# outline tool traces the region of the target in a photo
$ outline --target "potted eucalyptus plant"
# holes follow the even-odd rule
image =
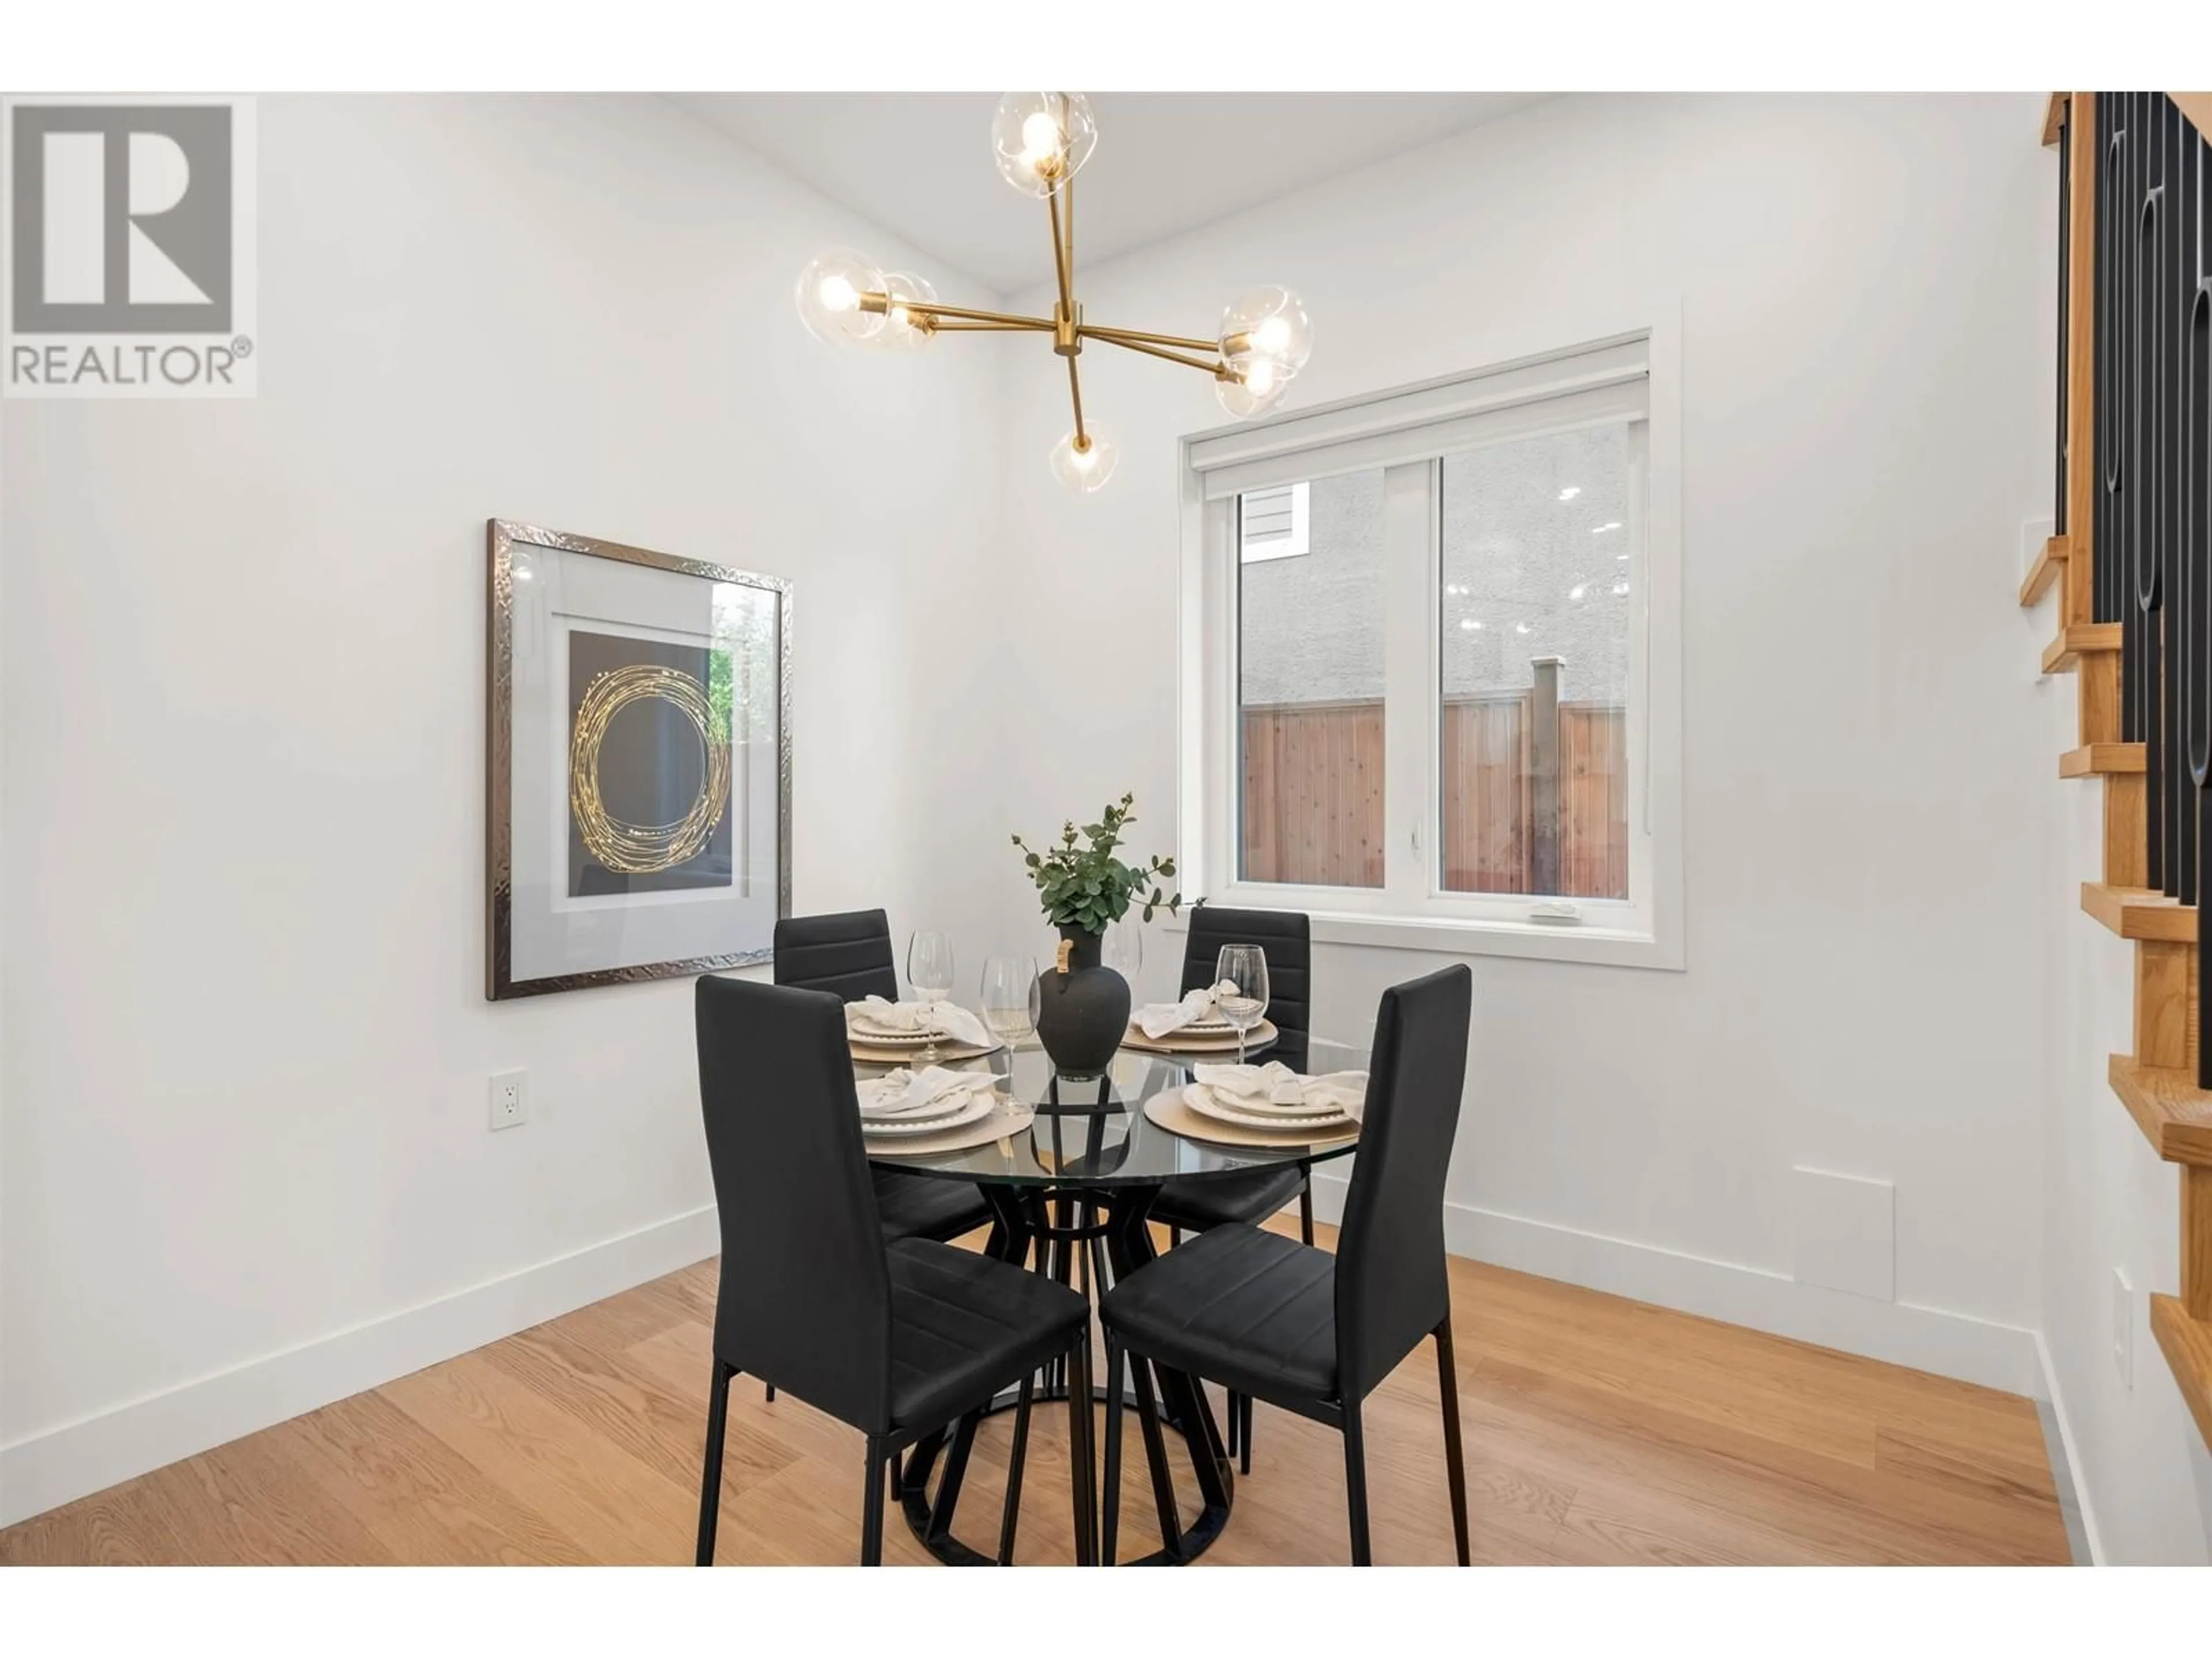
[[[1161,908],[1175,914],[1182,902],[1180,892],[1169,893],[1161,884],[1175,878],[1174,860],[1154,856],[1139,864],[1124,863],[1116,854],[1123,830],[1134,821],[1133,793],[1106,806],[1097,822],[1080,826],[1067,822],[1056,845],[1042,853],[1030,848],[1018,833],[1012,838],[1039,894],[1041,907],[1062,939],[1055,965],[1040,975],[1037,1032],[1041,1044],[1062,1075],[1093,1077],[1105,1071],[1126,1032],[1131,1006],[1130,988],[1119,973],[1101,964],[1104,930],[1139,903],[1146,922]]]

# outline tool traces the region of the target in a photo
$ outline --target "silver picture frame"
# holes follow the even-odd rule
[[[713,583],[740,585],[773,596],[775,603],[775,916],[787,917],[791,908],[793,730],[793,585],[787,579],[495,517],[488,521],[487,715],[485,908],[487,1000],[493,1000],[693,975],[765,962],[774,954],[769,945],[519,979],[514,974],[515,604],[515,558],[518,549],[541,548],[650,568]]]

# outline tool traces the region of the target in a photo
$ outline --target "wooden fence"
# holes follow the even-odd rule
[[[1628,883],[1626,722],[1620,706],[1555,702],[1554,740],[1546,745],[1536,711],[1547,689],[1540,674],[1538,690],[1446,700],[1439,775],[1443,812],[1443,885],[1451,890],[1624,898]],[[1255,706],[1243,710],[1243,879],[1305,884],[1380,887],[1383,878],[1383,705],[1368,702]]]

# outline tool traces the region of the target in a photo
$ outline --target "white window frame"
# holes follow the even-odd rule
[[[1684,967],[1681,752],[1680,470],[1679,304],[1655,304],[1635,325],[1583,335],[1584,343],[1433,381],[1183,438],[1179,681],[1179,846],[1183,890],[1223,905],[1306,912],[1320,942],[1678,969]],[[1571,899],[1580,920],[1567,926],[1531,919],[1547,896],[1444,892],[1438,866],[1442,580],[1436,457],[1483,444],[1622,419],[1621,399],[1644,393],[1631,454],[1642,476],[1635,481],[1630,670],[1630,897],[1625,901]],[[1239,777],[1237,593],[1241,567],[1234,489],[1262,488],[1309,467],[1316,476],[1383,465],[1386,561],[1399,561],[1385,588],[1385,886],[1370,890],[1243,882],[1237,878]],[[1418,557],[1426,570],[1417,582],[1404,562]]]

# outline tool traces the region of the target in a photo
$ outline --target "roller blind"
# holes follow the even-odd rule
[[[1190,440],[1187,453],[1209,501],[1317,477],[1422,459],[1439,453],[1581,426],[1645,417],[1649,405],[1649,337],[1642,334],[1596,343],[1370,399],[1357,399],[1249,427],[1217,431]]]

